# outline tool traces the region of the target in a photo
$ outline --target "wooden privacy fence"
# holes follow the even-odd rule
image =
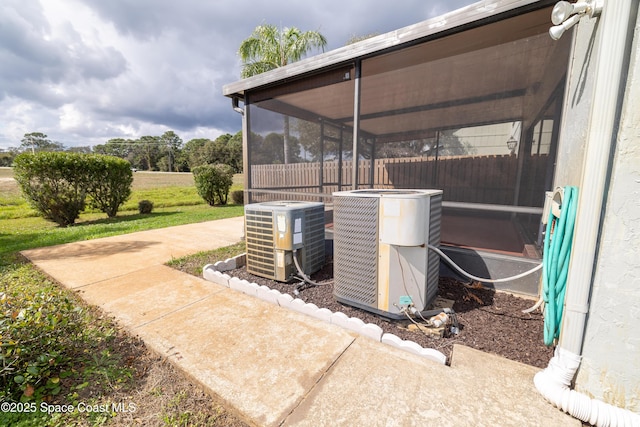
[[[518,182],[519,158],[514,155],[499,156],[453,157],[435,158],[394,158],[376,159],[371,170],[371,160],[362,160],[358,162],[359,172],[359,188],[435,188],[444,190],[444,200],[461,202],[503,204],[510,205],[514,203],[516,187],[520,181],[520,199],[530,206],[542,205],[548,155],[536,155],[524,158],[522,162],[522,171]],[[337,160],[324,162],[263,165],[251,165],[251,189],[282,190],[298,193],[316,193],[330,194],[336,190],[351,190],[352,168],[352,161],[343,161],[341,171]],[[293,199],[317,200],[317,197],[298,196]]]

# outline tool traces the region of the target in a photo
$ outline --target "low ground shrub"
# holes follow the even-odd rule
[[[4,319],[0,324],[1,350],[0,400],[23,401],[32,401],[51,400],[61,392],[61,381],[72,374],[72,356],[78,349],[86,330],[85,312],[71,300],[54,284],[47,280],[38,282],[31,276],[40,274],[35,270],[24,267],[1,275],[9,274],[13,277],[2,277],[2,283],[12,282],[13,286],[4,289],[0,296],[0,309]]]
[[[200,165],[192,170],[196,188],[201,197],[211,206],[217,204],[226,205],[229,191],[233,183],[233,170],[229,165],[223,164]]]
[[[242,190],[236,190],[231,193],[232,202],[235,204],[239,205],[243,205],[244,203],[244,191]]]
[[[138,204],[138,209],[140,214],[150,214],[153,210],[153,202],[148,200],[140,200]]]

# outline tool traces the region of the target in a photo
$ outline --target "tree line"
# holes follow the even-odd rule
[[[143,136],[137,139],[111,138],[106,143],[93,146],[67,147],[60,143],[50,140],[46,134],[39,132],[33,132],[25,134],[18,148],[11,148],[0,152],[0,166],[11,166],[15,157],[19,154],[25,152],[69,152],[103,154],[114,156],[128,161],[133,169],[138,170],[174,172],[188,172],[201,165],[221,163],[230,166],[235,174],[242,172],[242,135],[241,131],[234,135],[224,134],[213,140],[206,138],[196,138],[185,143],[174,131],[167,131],[159,136]]]

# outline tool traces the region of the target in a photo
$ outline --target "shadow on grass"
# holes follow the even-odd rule
[[[70,227],[57,227],[51,223],[46,227],[42,226],[37,230],[31,230],[20,227],[13,228],[17,233],[3,231],[0,237],[0,266],[11,264],[11,253],[30,249],[93,239],[134,232],[185,224],[221,219],[241,215],[242,206],[234,205],[212,207],[196,212],[177,210],[160,211],[147,214],[140,214],[136,211],[124,211],[114,218],[98,217],[94,216],[80,221]]]
[[[179,211],[166,211],[162,212],[154,212],[147,214],[142,214],[136,213],[119,215],[112,218],[103,218],[78,222],[72,225],[72,227],[79,227],[85,225],[94,225],[111,224],[124,223],[144,219],[167,217],[182,213]],[[210,208],[212,213],[219,210],[229,210],[238,208],[238,205],[232,204],[225,205],[205,206]],[[197,205],[162,206],[159,208],[178,208],[184,206],[204,206],[202,203]],[[227,215],[218,216],[216,216],[212,219],[226,218],[230,216]]]
[[[168,217],[179,212],[157,212],[159,213],[125,215],[112,218],[103,218],[79,222],[67,227],[58,226],[45,231],[23,232],[15,234],[5,233],[0,234],[0,265],[5,265],[11,263],[9,255],[14,252],[67,243],[129,232],[137,231],[128,224],[134,221],[156,218]]]
[[[94,225],[113,224],[124,223],[137,220],[151,218],[165,217],[177,214],[180,212],[154,212],[156,213],[145,214],[141,214],[119,215],[115,217],[109,218],[104,218],[92,220],[82,221],[75,223],[70,227],[80,227],[88,225]]]

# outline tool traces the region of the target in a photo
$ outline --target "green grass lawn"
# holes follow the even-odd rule
[[[119,215],[125,215],[131,211],[136,211],[140,200],[151,200],[154,204],[154,208],[179,207],[198,205],[206,205],[204,201],[197,193],[191,173],[143,172],[137,172],[133,174],[132,196],[121,206]],[[37,212],[30,207],[28,203],[23,197],[17,184],[13,179],[13,172],[11,168],[0,168],[0,220],[30,217],[38,217]],[[243,189],[242,174],[236,174],[230,192]],[[88,214],[100,212],[88,210]]]
[[[73,292],[58,286],[19,255],[22,250],[159,228],[238,216],[244,213],[241,205],[209,206],[196,194],[191,174],[135,172],[132,196],[114,219],[100,212],[84,211],[74,226],[62,227],[38,217],[21,195],[9,168],[0,168],[0,314],[0,402],[29,403],[43,401],[77,406],[79,402],[98,405],[125,402],[139,405],[136,416],[147,417],[152,425],[245,425],[227,413],[223,406],[213,404],[178,374],[174,373],[133,338],[119,329],[117,325],[100,311],[85,305]],[[18,413],[0,412],[0,425],[30,426],[107,425],[129,425],[135,420],[112,411],[69,414]],[[153,213],[145,215],[138,214],[137,202],[144,199],[154,202]],[[236,183],[232,189],[242,189],[241,185]],[[154,369],[157,377],[149,378]]]
[[[16,252],[28,249],[152,229],[238,216],[243,215],[243,207],[238,205],[208,206],[196,192],[191,173],[162,173],[140,172],[134,173],[134,181],[132,194],[129,200],[123,205],[115,218],[107,218],[105,214],[94,210],[85,211],[72,227],[60,227],[39,217],[22,196],[16,183],[5,180],[11,177],[9,168],[1,168],[0,182],[3,190],[0,196],[0,265],[10,262]],[[138,214],[138,202],[142,200],[151,200],[155,206],[153,212],[148,215]],[[231,191],[243,188],[237,183],[232,186]],[[154,177],[158,182],[158,187],[153,186]],[[241,176],[236,176],[235,182],[241,181]]]
[[[205,203],[191,206],[175,206],[156,209],[150,214],[142,215],[135,211],[120,212],[116,218],[106,218],[104,214],[91,213],[82,215],[75,225],[68,227],[60,227],[39,217],[31,217],[12,219],[5,219],[0,221],[0,266],[12,262],[13,255],[20,251],[34,248],[116,235],[140,231],[239,216],[243,214],[243,206],[233,205],[211,207]]]
[[[234,257],[245,252],[246,250],[246,245],[244,241],[235,244],[208,251],[205,251],[179,258],[174,259],[166,263],[166,265],[195,276],[201,276],[203,268],[206,264],[208,264]]]

